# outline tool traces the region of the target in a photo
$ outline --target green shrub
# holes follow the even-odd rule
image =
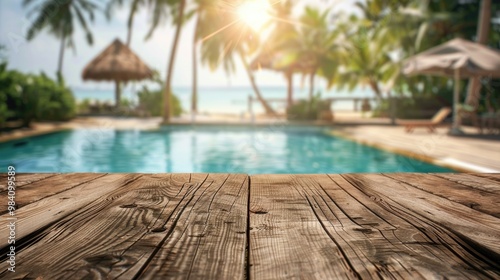
[[[330,107],[331,105],[330,101],[325,100],[321,100],[320,94],[312,98],[312,100],[301,100],[293,104],[287,111],[287,120],[317,120],[321,112],[326,111],[330,111]]]
[[[128,99],[129,98],[122,97],[120,101],[120,107],[128,108],[132,108],[135,107],[135,106],[132,100]]]
[[[79,102],[78,102],[77,106],[77,110],[78,114],[87,114],[89,113],[91,109],[90,110],[91,104],[91,100],[88,98],[86,98]]]
[[[0,93],[0,128],[3,128],[8,118],[12,116],[14,112],[10,111],[7,105],[7,96],[1,92]]]
[[[120,101],[120,105],[117,111],[118,114],[122,116],[135,116],[136,114],[136,106],[133,101],[124,97],[122,97]]]
[[[37,100],[37,108],[36,119],[38,120],[53,121],[65,121],[74,117],[76,113],[76,103],[74,98],[70,89],[51,79],[42,73],[41,75],[36,76],[32,76],[34,82],[26,90],[27,94],[31,96],[36,96]]]
[[[139,107],[147,112],[152,116],[163,116],[163,90],[160,89],[156,90],[150,90],[147,86],[143,86],[143,87],[138,93],[139,103]],[[172,116],[178,116],[183,112],[182,108],[181,103],[179,99],[176,95],[172,93],[172,97],[170,107],[171,105],[171,112]]]
[[[446,106],[450,107],[452,102],[441,102],[435,98],[427,97],[423,97],[421,98],[405,98],[395,99],[393,102],[395,117],[403,119],[425,119],[430,118],[441,108]],[[391,109],[390,100],[384,99],[379,103],[374,111],[373,116],[376,117],[389,117],[391,114]]]
[[[75,100],[70,90],[62,84],[51,79],[44,74],[36,75],[30,74],[26,74],[13,70],[7,70],[5,63],[0,66],[0,101],[8,107],[0,105],[0,125],[10,120],[22,120],[24,126],[29,126],[33,120],[46,121],[60,121],[67,120],[75,116],[76,107]]]

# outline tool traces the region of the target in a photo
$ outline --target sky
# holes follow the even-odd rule
[[[6,46],[5,56],[9,64],[9,68],[32,73],[44,72],[53,77],[56,71],[60,44],[59,40],[44,31],[29,42],[24,38],[31,20],[26,16],[27,10],[22,7],[22,0],[0,0],[0,44]],[[81,73],[87,63],[102,51],[116,38],[126,41],[128,8],[124,8],[115,12],[114,17],[109,21],[102,15],[98,15],[91,26],[94,37],[94,43],[91,47],[86,42],[81,28],[77,28],[74,37],[76,51],[67,48],[64,59],[63,72],[67,84],[72,88],[89,89],[112,89],[115,84],[108,82],[90,82],[81,80]],[[159,27],[148,41],[143,40],[149,28],[148,11],[144,9],[136,16],[131,46],[132,50],[150,67],[159,71],[163,78],[166,74],[167,64],[174,35],[174,26],[167,24]],[[194,19],[186,24],[181,35],[174,70],[173,87],[190,87],[192,80],[192,40],[194,28]],[[199,64],[199,87],[237,86],[249,86],[248,76],[240,62],[237,58],[237,73],[228,76],[222,69],[211,72],[209,68]],[[326,8],[326,3],[333,6],[334,11],[348,11],[353,10],[352,4],[355,0],[302,0],[297,3],[295,10],[297,14],[305,4],[322,8]],[[282,75],[271,71],[264,70],[256,73],[256,79],[259,86],[286,86],[286,81]]]

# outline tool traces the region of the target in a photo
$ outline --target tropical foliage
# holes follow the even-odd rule
[[[127,34],[126,45],[129,47],[132,39],[132,37],[134,20],[136,15],[141,8],[146,7],[152,1],[148,0],[110,0],[106,7],[106,15],[108,19],[112,18],[113,13],[116,9],[128,6],[130,10],[129,11],[127,21]],[[153,23],[151,27],[153,31],[156,27],[157,23]]]
[[[317,120],[321,118],[321,114],[326,112],[330,114],[330,105],[331,107],[330,101],[322,100],[319,94],[307,100],[301,100],[295,103],[287,109],[287,120]]]
[[[144,110],[146,112],[151,116],[162,116],[164,108],[163,105],[164,104],[163,100],[164,96],[163,94],[164,90],[162,89],[153,90],[146,86],[143,86],[141,90],[137,93],[139,100],[139,106],[140,110]],[[172,116],[179,116],[183,112],[180,100],[175,94],[171,94],[170,109]]]
[[[260,45],[260,40],[258,32],[239,19],[235,9],[245,1],[243,0],[237,0],[229,4],[224,1],[216,0],[219,3],[214,3],[207,9],[205,21],[211,24],[206,24],[200,33],[204,39],[201,45],[201,61],[213,70],[222,67],[228,74],[232,73],[236,70],[235,63],[236,56],[240,59],[247,73],[248,78],[257,98],[265,110],[269,114],[275,114],[274,110],[267,102],[262,95],[256,83],[254,75],[250,68],[248,60],[248,56],[255,53]]]
[[[74,98],[71,91],[64,85],[51,79],[43,73],[39,75],[30,74],[26,74],[13,70],[8,70],[5,62],[0,67],[0,127],[4,126],[7,121],[14,120],[21,120],[23,126],[29,126],[33,120],[42,121],[62,121],[67,120],[75,116],[76,106]]]
[[[99,8],[97,2],[90,0],[23,0],[23,6],[29,9],[28,16],[35,17],[27,32],[26,37],[30,41],[38,34],[45,30],[60,40],[60,50],[57,71],[58,75],[62,74],[64,51],[66,47],[75,48],[73,37],[76,29],[76,25],[80,25],[84,32],[88,44],[93,45],[93,37],[89,23],[94,21],[95,13]]]
[[[198,113],[198,58],[199,44],[203,39],[202,35],[205,33],[204,28],[209,22],[211,14],[215,8],[214,3],[216,4],[216,1],[210,0],[194,0],[194,7],[186,14],[186,19],[196,18],[195,27],[193,35],[192,66],[192,85],[191,108],[191,113]]]
[[[451,104],[451,88],[446,78],[441,78],[424,76],[408,77],[401,75],[401,66],[404,59],[410,56],[456,37],[463,37],[473,41],[476,34],[479,11],[479,1],[445,1],[441,0],[419,1],[368,0],[360,1],[356,4],[362,16],[352,16],[338,24],[338,28],[343,29],[348,36],[342,45],[345,59],[341,62],[342,71],[328,80],[329,84],[352,89],[363,84],[368,85],[379,97],[395,95],[410,96],[416,100],[428,100],[424,102],[407,100],[406,105],[397,104],[414,112],[418,107],[425,111],[444,104]],[[490,45],[498,44],[498,34],[490,33]],[[399,116],[407,115],[405,109],[395,109]],[[500,23],[492,23],[492,30],[499,30]],[[388,109],[389,102],[385,101],[378,110],[384,108]],[[499,11],[500,5],[493,4],[494,11]],[[447,96],[448,100],[442,100]]]
[[[457,0],[359,0],[355,2],[356,11],[352,14],[309,6],[305,6],[299,14],[294,14],[294,7],[300,0],[270,1],[271,9],[262,13],[269,13],[269,21],[263,30],[256,30],[242,20],[237,11],[247,0],[110,0],[105,3],[107,15],[112,16],[117,7],[128,7],[127,30],[127,42],[130,43],[135,16],[139,10],[145,9],[149,12],[150,26],[147,38],[161,25],[171,23],[175,30],[168,59],[167,71],[163,88],[163,106],[164,120],[168,122],[173,106],[172,87],[176,54],[183,27],[188,20],[196,19],[193,37],[193,78],[191,111],[197,112],[197,64],[199,52],[201,62],[213,70],[221,68],[229,74],[236,72],[236,59],[241,60],[256,96],[268,114],[273,114],[274,110],[268,103],[260,91],[249,61],[264,54],[274,56],[272,68],[284,73],[288,81],[289,110],[295,110],[306,103],[292,109],[293,74],[300,74],[309,80],[309,101],[307,106],[313,106],[316,79],[324,79],[329,87],[352,90],[361,86],[368,86],[379,99],[396,95],[442,100],[450,89],[446,79],[429,77],[407,77],[400,74],[402,63],[405,58],[455,37],[462,37],[473,40],[476,34],[480,0],[463,1]],[[99,10],[98,3],[91,0],[24,0],[23,4],[32,10],[28,14],[36,16],[28,32],[28,39],[32,38],[42,30],[46,30],[62,41],[58,71],[61,71],[64,48],[73,46],[73,36],[77,23],[83,29],[89,43],[92,43],[92,34],[89,27],[89,21],[93,21],[95,11]],[[489,42],[492,47],[500,47],[500,21],[492,19]],[[491,100],[495,100],[498,82],[486,80],[483,90],[488,91]],[[493,17],[499,17],[494,12],[500,10],[500,4],[494,2],[492,6]],[[149,89],[142,89],[145,100],[154,95]],[[427,102],[413,102],[413,107]],[[388,104],[380,103],[380,111]]]
[[[151,89],[147,86],[144,85],[137,93],[138,99],[139,104],[138,105],[139,110],[144,111],[151,116],[164,116],[164,100],[165,82],[161,78],[158,71],[153,71],[153,76],[152,81],[157,85],[156,89]],[[169,102],[169,110],[172,116],[179,116],[183,111],[180,100],[174,93],[170,93],[171,98]]]

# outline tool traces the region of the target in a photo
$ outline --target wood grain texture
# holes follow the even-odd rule
[[[465,263],[459,267],[469,270],[473,270],[476,274],[480,271],[484,276],[496,278],[500,276],[500,266],[498,262],[500,258],[500,219],[473,209],[462,204],[429,193],[416,188],[407,183],[396,181],[386,176],[374,174],[350,174],[342,176],[361,191],[375,200],[385,203],[391,210],[415,225],[421,227],[428,236],[433,238],[433,242],[448,247],[452,254],[460,257]]]
[[[335,225],[324,225],[324,215],[316,216],[321,211],[316,202],[322,198],[309,195],[304,188],[309,186],[299,181],[295,175],[257,175],[251,177],[250,218],[250,277],[256,279],[356,279],[362,277],[373,278],[369,270],[360,271],[357,264],[362,265],[357,258],[352,263],[350,257],[355,253],[342,245],[346,245],[334,230]],[[333,224],[341,224],[332,212],[328,211]],[[310,178],[317,178],[312,174]]]
[[[19,257],[30,256],[24,262],[20,262],[18,274],[31,278],[41,277],[47,279],[57,279],[104,278],[111,273],[119,274],[134,264],[121,252],[133,245],[144,235],[150,233],[151,225],[163,209],[176,206],[169,197],[176,197],[182,190],[186,193],[185,183],[189,181],[189,175],[165,176],[151,175],[145,178],[138,175],[111,174],[92,182],[86,189],[93,192],[100,190],[100,193],[68,215],[45,229],[40,233],[40,240],[19,253]],[[45,252],[42,255],[36,252]]]
[[[78,185],[78,187],[69,189],[36,201],[17,210],[16,213],[16,231],[17,245],[22,247],[24,243],[28,244],[32,242],[45,234],[43,229],[55,223],[70,214],[76,211],[107,193],[126,184],[131,181],[135,180],[139,175],[133,174],[110,174],[86,183]],[[8,236],[9,232],[7,227],[3,226],[0,229],[0,236]],[[6,239],[0,239],[1,248],[5,248],[7,241]],[[11,216],[4,214],[0,217],[5,220]],[[79,182],[72,182],[73,184]]]
[[[500,182],[500,174],[498,173],[473,173],[468,175],[475,177],[480,177],[485,178],[498,182]]]
[[[52,173],[16,173],[15,176],[16,184],[16,188],[20,188],[29,184],[49,178],[54,176],[58,174]],[[7,180],[8,176],[7,173],[1,173],[0,176],[0,195],[7,191],[7,185],[8,181]]]
[[[438,174],[440,173],[434,175],[459,184],[465,185],[475,189],[484,191],[489,192],[496,195],[500,195],[500,188],[498,180],[493,180],[490,178],[485,178],[477,176],[472,176],[468,174],[457,173],[445,174]],[[500,178],[500,176],[496,178]]]
[[[16,191],[16,199],[20,206],[16,213],[16,273],[7,272],[6,238],[0,241],[0,279],[289,279],[500,279],[500,174],[406,174],[281,175],[203,174],[109,174],[71,173],[67,174],[19,174],[19,182],[25,182]],[[2,224],[0,236],[8,236],[8,228]],[[9,215],[3,214],[1,218],[5,223]]]
[[[142,278],[171,279],[244,279],[246,270],[246,240],[248,209],[248,175],[210,174],[204,183],[192,193],[173,218],[160,220],[154,225],[166,229],[159,248],[140,274]]]
[[[177,276],[183,278],[189,275],[193,278],[210,275],[215,279],[224,273],[230,273],[244,278],[245,264],[245,238],[247,199],[247,175],[170,174],[144,175],[135,180],[122,181],[113,188],[109,188],[99,196],[70,214],[44,229],[36,243],[27,245],[19,254],[20,261],[17,276],[32,278],[57,279],[80,279],[84,278],[101,279],[118,278],[122,279],[145,278],[159,278]],[[172,262],[170,266],[162,264],[161,271],[156,271],[155,265],[162,261]],[[179,255],[174,252],[180,250],[191,250],[192,254]],[[98,182],[111,176],[126,176],[113,174],[94,180]],[[10,276],[5,270],[0,277]],[[176,240],[175,244],[170,244],[170,240]]]
[[[70,173],[68,174],[62,174],[45,177],[40,180],[32,181],[28,184],[16,185],[16,189],[15,194],[16,198],[15,200],[17,209],[21,208],[26,205],[37,201],[41,199],[64,191],[86,183],[105,175],[106,174],[90,173]],[[8,196],[0,194],[0,203],[7,206]],[[0,210],[0,215],[7,213],[7,209]]]
[[[297,278],[303,279],[352,278],[399,278],[406,279],[425,278],[440,278],[442,274],[452,278],[488,279],[493,276],[498,276],[498,268],[488,256],[479,260],[470,252],[469,244],[460,244],[450,237],[435,233],[435,227],[442,231],[437,224],[423,222],[419,219],[409,219],[410,215],[406,214],[407,209],[397,210],[395,205],[359,189],[339,175],[260,175],[251,177],[250,249],[251,277],[257,279],[274,279]],[[364,185],[364,188],[377,189],[379,185]],[[371,174],[366,177],[380,176]]]
[[[399,181],[404,182],[417,188],[427,192],[452,201],[457,202],[471,208],[496,217],[500,219],[500,200],[498,195],[492,195],[492,193],[483,189],[475,188],[442,178],[438,176],[430,174],[406,173],[402,173],[398,174],[384,174],[386,176]],[[500,189],[500,184],[497,185]]]

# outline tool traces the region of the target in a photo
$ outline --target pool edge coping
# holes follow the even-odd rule
[[[19,131],[14,134],[10,135],[9,134],[5,135],[0,135],[0,144],[5,143],[11,141],[19,140],[25,138],[34,137],[49,134],[68,130],[72,130],[75,129],[74,127],[64,126],[60,127],[55,127],[47,129],[43,129],[39,130],[35,129],[30,131]]]
[[[469,173],[471,172],[476,173],[479,171],[472,169],[468,168],[451,163],[445,161],[445,159],[438,158],[422,154],[405,149],[395,147],[375,141],[371,141],[357,138],[347,132],[341,132],[337,130],[330,130],[329,133],[330,135],[338,137],[358,143],[367,146],[381,150],[390,152],[428,163],[442,167],[449,168],[458,172]],[[480,166],[476,166],[479,168],[487,168]],[[452,158],[454,160],[458,162],[460,161]],[[473,164],[465,163],[472,166]]]

